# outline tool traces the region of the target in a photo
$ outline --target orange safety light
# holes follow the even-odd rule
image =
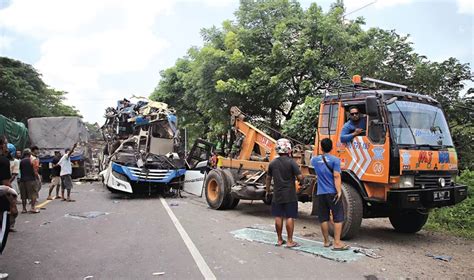
[[[359,75],[354,75],[352,78],[352,82],[355,84],[360,84],[362,80],[361,76]]]

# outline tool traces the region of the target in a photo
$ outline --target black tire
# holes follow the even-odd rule
[[[235,184],[234,178],[230,169],[223,169],[221,170],[225,178],[226,182],[226,190],[228,194],[226,198],[224,199],[226,200],[225,204],[226,204],[224,208],[227,209],[234,209],[238,204],[240,200],[240,199],[234,197],[230,194],[232,186]]]
[[[272,204],[272,195],[271,193],[267,199],[267,196],[266,196],[261,200],[265,203],[263,204],[270,205]]]
[[[398,212],[394,213],[389,216],[389,219],[396,232],[407,233],[415,233],[419,231],[424,226],[427,221],[429,214],[421,213],[418,210],[401,210]]]
[[[220,210],[224,210],[228,208],[232,203],[232,197],[230,193],[230,188],[228,180],[226,174],[222,170],[218,169],[213,169],[207,174],[204,186],[205,188],[205,192],[206,200],[209,206],[213,209]]]
[[[342,199],[344,210],[344,220],[341,235],[341,240],[347,240],[352,238],[356,236],[360,228],[363,216],[363,204],[362,199],[358,192],[349,184],[345,182],[342,182]],[[334,231],[333,224],[329,222],[329,231],[332,236],[334,235]]]

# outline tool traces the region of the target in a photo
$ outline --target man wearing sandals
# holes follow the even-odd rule
[[[34,208],[38,197],[37,179],[39,180],[38,170],[34,168],[34,163],[32,162],[31,155],[32,155],[31,150],[27,148],[23,152],[23,158],[20,162],[20,171],[21,175],[20,180],[20,192],[22,203],[22,213],[27,213],[26,205],[27,203],[27,199],[31,199],[31,208],[30,213],[39,213],[40,211]]]
[[[294,223],[294,219],[297,218],[298,210],[298,202],[295,185],[295,177],[300,181],[302,180],[302,176],[298,166],[294,160],[290,157],[291,153],[291,144],[289,140],[285,139],[279,139],[276,144],[276,151],[280,156],[274,159],[273,159],[268,168],[266,180],[266,195],[269,196],[272,177],[274,183],[273,187],[272,208],[272,214],[275,218],[275,226],[277,233],[278,241],[276,245],[280,246],[287,243],[286,247],[294,247],[299,245],[293,241]],[[282,236],[283,224],[283,217],[285,219],[288,241],[285,241]]]
[[[60,170],[61,183],[62,189],[61,188],[63,201],[74,202],[70,197],[71,192],[73,184],[72,185],[72,180],[71,176],[72,172],[72,166],[70,158],[73,152],[77,145],[77,142],[71,149],[67,149],[66,148],[65,153],[58,163],[61,169]],[[67,191],[67,199],[64,195],[65,190]]]
[[[350,247],[340,241],[340,239],[344,217],[343,204],[341,200],[342,193],[341,186],[341,176],[340,159],[329,154],[333,147],[332,142],[329,138],[326,138],[321,141],[321,147],[324,154],[311,159],[311,164],[314,168],[317,175],[317,194],[319,210],[319,218],[321,229],[324,239],[324,247],[329,247],[333,245],[333,250],[346,250]],[[330,210],[332,213],[334,224],[334,244],[330,242],[328,233],[330,217]]]

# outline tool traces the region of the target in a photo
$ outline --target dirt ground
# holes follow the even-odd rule
[[[394,232],[388,218],[380,218],[363,220],[359,235],[346,243],[355,246],[373,249],[383,257],[378,259],[366,258],[359,263],[366,267],[369,272],[365,277],[371,279],[474,279],[474,241],[442,233],[423,230],[415,234],[402,234]],[[314,216],[310,216],[311,208],[311,203],[299,203],[299,209],[300,217],[296,223],[295,234],[317,240],[322,240],[319,224]],[[448,262],[434,259],[426,254],[450,256],[452,260]]]

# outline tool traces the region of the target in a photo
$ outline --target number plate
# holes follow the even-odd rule
[[[436,191],[434,192],[433,193],[433,197],[434,201],[441,201],[450,200],[450,191]]]

